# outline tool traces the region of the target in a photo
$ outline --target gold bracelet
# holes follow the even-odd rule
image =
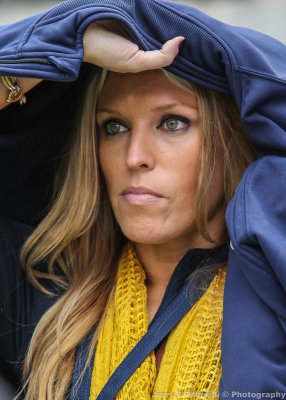
[[[26,104],[26,97],[23,92],[22,88],[18,86],[16,77],[8,76],[1,76],[3,82],[6,88],[8,88],[10,92],[7,99],[7,103],[12,103],[17,102],[19,101],[21,105]]]

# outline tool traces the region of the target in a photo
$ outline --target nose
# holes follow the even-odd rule
[[[129,138],[127,153],[126,158],[126,164],[129,169],[134,170],[144,170],[148,171],[153,169],[155,165],[155,151],[152,136],[146,127],[138,127],[133,129]]]

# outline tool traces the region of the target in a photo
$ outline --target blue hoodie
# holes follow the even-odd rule
[[[185,36],[186,42],[179,55],[168,69],[175,74],[206,87],[234,96],[241,113],[242,120],[251,142],[259,155],[258,160],[251,164],[244,175],[233,199],[228,205],[226,219],[232,245],[229,257],[224,300],[222,343],[222,376],[220,384],[220,398],[286,398],[286,279],[286,181],[286,72],[286,46],[270,37],[244,28],[231,26],[220,22],[187,5],[158,0],[70,0],[62,3],[50,10],[9,26],[0,27],[0,74],[41,78],[52,81],[73,82],[78,78],[83,56],[82,40],[85,29],[93,21],[112,18],[122,23],[135,42],[144,50],[156,49],[169,39],[179,35]],[[12,185],[9,178],[4,173],[3,186],[0,192],[5,204],[4,208],[9,215],[11,201],[16,203],[15,197],[24,187],[32,186],[25,202],[33,205],[27,208],[23,220],[30,220],[34,210],[40,210],[46,202],[38,194],[42,183],[34,176],[42,155],[42,149],[37,160],[33,160]],[[75,83],[62,85],[61,94],[56,94],[52,86],[47,87],[45,101],[52,107],[58,96],[68,96],[69,91],[77,88]],[[1,164],[7,166],[10,162],[9,143],[1,138]],[[52,137],[54,146],[64,138]],[[16,130],[13,134],[13,140],[18,140]],[[40,130],[46,128],[35,121]],[[44,82],[41,87],[33,90],[43,90]],[[21,142],[21,149],[28,143]]]

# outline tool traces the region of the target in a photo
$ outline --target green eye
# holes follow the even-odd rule
[[[160,125],[158,127],[169,133],[182,133],[188,129],[190,127],[191,123],[187,118],[181,116],[171,115],[169,116],[164,118]]]
[[[122,132],[125,132],[129,129],[119,121],[113,120],[109,121],[107,121],[107,122],[103,124],[104,129],[106,134],[109,135],[116,135]]]
[[[179,121],[175,119],[169,119],[165,121],[165,125],[167,129],[172,130],[177,130],[179,126],[180,121]]]
[[[116,134],[114,133],[119,133],[121,129],[121,125],[117,122],[109,122],[106,127],[107,132],[109,133]]]

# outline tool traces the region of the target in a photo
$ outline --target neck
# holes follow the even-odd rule
[[[143,266],[147,278],[146,285],[150,287],[157,287],[166,288],[174,270],[181,259],[190,248],[196,248],[201,247],[206,248],[210,248],[214,246],[213,244],[209,243],[202,246],[196,245],[191,247],[188,242],[185,244],[181,242],[178,244],[171,243],[157,245],[136,243],[135,246],[137,254]]]
[[[149,324],[152,321],[161,303],[172,274],[177,265],[180,260],[190,247],[191,246],[184,246],[156,245],[136,244],[135,246],[137,254],[143,266],[146,275],[147,301],[147,306],[149,317]],[[198,245],[193,247],[199,247]]]
[[[149,316],[149,322],[151,322],[159,307],[172,274],[178,263],[187,251],[192,248],[211,248],[215,247],[215,244],[206,240],[200,235],[188,236],[189,235],[161,244],[149,244],[135,243],[135,248],[138,256],[143,266],[146,276],[147,300],[147,305]],[[212,229],[209,231],[213,239],[216,243],[220,243],[225,235],[225,230],[224,225],[219,218],[216,218],[210,226]]]
[[[217,218],[212,222],[210,232],[211,236],[214,240],[214,242],[210,242],[202,238],[200,235],[194,238],[187,237],[161,244],[148,244],[136,243],[135,246],[137,254],[143,266],[147,279],[147,286],[166,288],[173,272],[181,258],[182,258],[189,249],[194,248],[212,248],[216,246],[215,243],[221,243],[224,236],[225,238],[225,229],[224,224],[221,223],[221,218]]]
[[[167,245],[157,245],[135,244],[136,251],[141,262],[143,266],[147,279],[147,285],[156,286],[162,286],[166,287],[177,264],[184,254],[186,250],[184,249],[172,249]]]
[[[146,275],[147,301],[147,305],[149,317],[149,323],[151,322],[159,307],[172,274],[179,261],[188,249],[186,248],[167,245],[157,245],[135,244],[137,254],[143,266]]]

